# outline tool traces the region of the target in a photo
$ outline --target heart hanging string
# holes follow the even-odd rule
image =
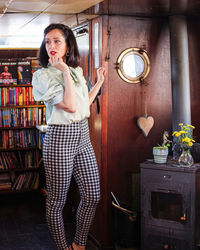
[[[139,117],[137,121],[137,124],[138,126],[142,131],[144,135],[144,136],[148,136],[148,135],[154,124],[154,118],[152,116],[148,116],[147,113],[147,106],[146,89],[147,83],[142,79],[141,78],[142,94],[142,101],[143,107],[142,107],[144,110],[144,116]]]
[[[142,84],[142,103],[143,107],[142,107],[144,111],[144,117],[147,117],[147,107],[146,92],[146,88],[145,88],[148,84],[143,81]]]

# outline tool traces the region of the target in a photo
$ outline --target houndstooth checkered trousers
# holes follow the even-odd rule
[[[82,245],[86,245],[86,242],[90,226],[92,222],[98,202],[100,198],[100,188],[98,168],[95,155],[90,141],[89,134],[88,124],[86,120],[78,122],[74,122],[69,125],[50,125],[46,133],[43,148],[43,154],[46,178],[47,189],[46,216],[48,225],[53,238],[58,248],[63,250],[67,248],[67,244],[66,240],[62,215],[62,211],[65,204],[69,186],[72,175],[74,176],[79,188],[81,199],[76,216],[76,231],[74,241],[77,244]]]

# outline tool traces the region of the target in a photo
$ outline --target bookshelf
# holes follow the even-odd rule
[[[39,66],[36,58],[24,58],[22,59],[0,59],[0,194],[7,193],[15,193],[28,192],[36,190],[39,188],[39,166],[41,158],[41,137],[37,126],[44,126],[46,123],[46,108],[44,104],[34,101],[31,82],[32,74]],[[10,69],[10,73],[7,73],[5,66]],[[8,79],[4,80],[3,77],[6,75]],[[9,74],[13,77],[11,79]]]

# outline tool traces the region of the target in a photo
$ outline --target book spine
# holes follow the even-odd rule
[[[12,113],[13,117],[13,126],[16,127],[17,126],[16,119],[16,115],[17,109],[13,109],[13,115]]]
[[[46,107],[43,107],[43,125],[47,124],[46,123]]]
[[[23,125],[25,128],[26,124],[26,109],[24,107],[23,112]]]
[[[22,87],[23,100],[23,104],[21,105],[26,105],[26,94],[25,87]]]
[[[4,95],[3,93],[4,97],[4,106],[8,105],[7,104],[7,89],[5,88],[3,88],[3,91]]]
[[[34,125],[33,116],[33,108],[30,108],[30,126],[33,126]]]
[[[18,160],[14,152],[10,152],[10,156],[12,161],[14,165],[14,168],[19,168],[20,165]]]
[[[1,92],[2,102],[2,106],[5,106],[4,97],[4,90],[5,89],[1,88]]]
[[[5,153],[1,152],[1,158],[3,162],[4,170],[8,169],[8,168],[5,157],[4,158],[4,154]]]
[[[7,91],[6,95],[7,93],[7,105],[12,104],[12,102],[10,102],[10,89],[8,88],[6,89]]]
[[[13,91],[14,101],[14,105],[16,105],[16,87]]]
[[[4,109],[6,110],[3,110],[3,127],[9,127],[9,120],[8,113],[8,109]]]
[[[9,163],[10,167],[11,168],[15,168],[15,165],[11,158],[9,153],[7,151],[5,154]]]
[[[0,169],[3,170],[4,168],[3,161],[0,155]]]
[[[38,108],[38,124],[41,125],[42,125],[42,108]]]
[[[0,110],[0,127],[3,127],[2,118],[2,111],[4,110]]]
[[[14,147],[13,142],[13,132],[14,131],[10,130],[8,132],[8,138],[9,148],[13,148]]]
[[[16,104],[18,107],[19,103],[19,88],[16,88]]]
[[[6,153],[3,153],[3,155],[5,159],[7,165],[7,169],[11,169],[12,167],[7,157]]]
[[[22,87],[20,87],[19,86],[18,91],[19,105],[23,105],[23,98]]]
[[[30,104],[29,93],[29,87],[26,87],[26,105],[29,105]]]
[[[30,87],[31,97],[31,105],[34,105],[35,104],[33,92],[33,87]]]
[[[22,154],[19,150],[18,152],[19,166],[21,168],[25,167],[24,166],[22,158]]]

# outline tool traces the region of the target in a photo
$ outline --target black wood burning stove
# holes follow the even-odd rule
[[[196,164],[189,168],[185,167],[181,167],[172,161],[169,161],[165,164],[157,164],[152,161],[154,160],[149,160],[139,166],[141,167],[141,250],[160,250],[164,249],[177,250],[195,250],[200,249],[200,164]]]

